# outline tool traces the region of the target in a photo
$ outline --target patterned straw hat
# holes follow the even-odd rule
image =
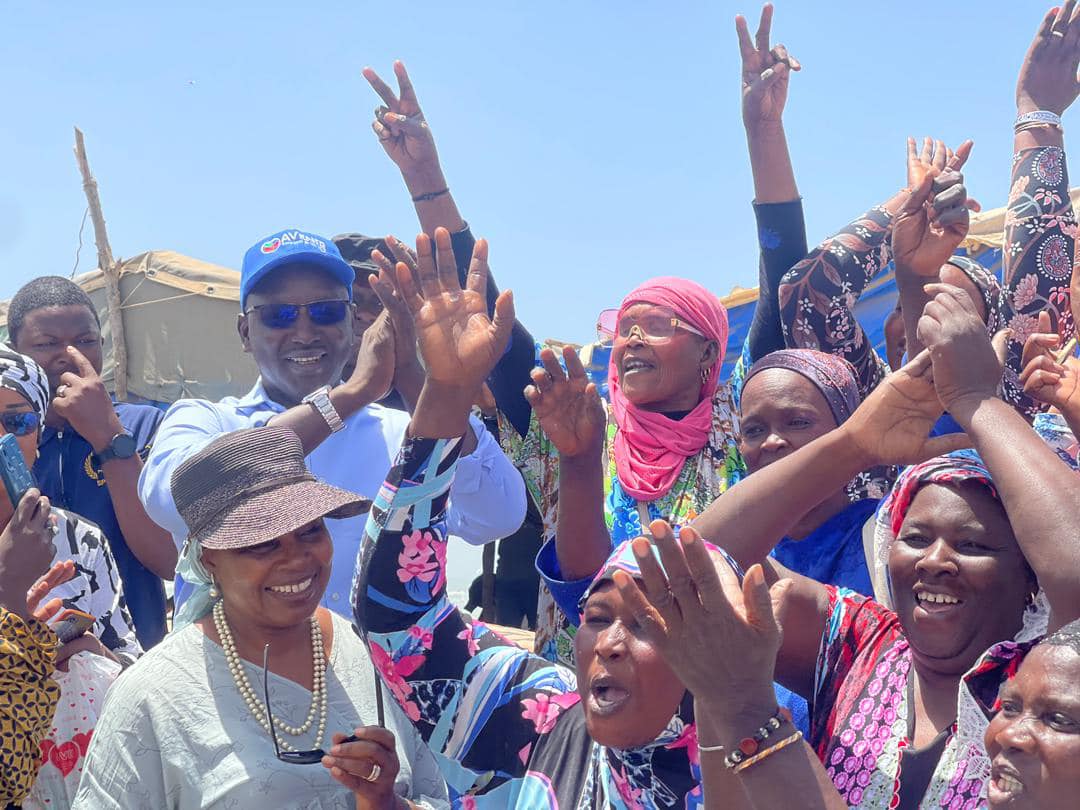
[[[257,545],[285,535],[321,517],[342,518],[354,516],[370,509],[370,500],[318,481],[306,468],[301,441],[293,431],[282,427],[263,427],[236,431],[219,437],[179,466],[172,475],[171,488],[175,504],[189,531],[188,541],[212,549],[235,549]]]

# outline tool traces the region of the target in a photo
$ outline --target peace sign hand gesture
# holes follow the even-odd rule
[[[732,695],[751,704],[776,705],[772,689],[773,673],[782,635],[773,610],[791,581],[783,580],[768,588],[761,565],[752,566],[741,584],[731,565],[719,555],[711,553],[693,527],[682,528],[678,540],[668,523],[656,520],[649,526],[661,559],[658,563],[648,540],[642,536],[633,541],[633,550],[641,572],[642,585],[620,570],[614,573],[615,583],[646,637],[654,644],[695,699],[717,707],[732,703]]]
[[[780,123],[787,96],[790,72],[802,70],[797,59],[789,55],[784,45],[770,46],[770,38],[773,9],[771,2],[763,6],[759,26],[753,40],[750,36],[747,20],[741,15],[736,16],[736,28],[742,61],[742,90],[744,124],[748,130],[761,125],[776,125]]]
[[[419,346],[429,381],[448,388],[468,390],[470,401],[501,357],[509,341],[514,318],[512,294],[504,290],[496,300],[494,318],[488,318],[485,293],[489,274],[487,261],[488,247],[486,239],[476,241],[465,289],[460,286],[449,232],[444,228],[436,228],[433,248],[431,239],[423,234],[417,237],[415,274],[405,262],[397,262],[392,280],[384,269],[380,271],[380,280],[385,284],[393,284],[412,317]]]
[[[387,154],[405,175],[414,175],[439,170],[439,160],[433,136],[417,100],[415,92],[405,67],[401,61],[395,61],[393,67],[399,89],[398,94],[370,67],[364,68],[363,75],[384,103],[376,109],[372,127]]]

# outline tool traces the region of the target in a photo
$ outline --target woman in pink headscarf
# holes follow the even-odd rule
[[[501,434],[504,447],[522,470],[544,518],[548,539],[537,560],[544,580],[536,650],[552,660],[570,662],[572,643],[567,615],[578,581],[593,577],[615,546],[640,534],[649,521],[661,518],[675,525],[685,525],[744,474],[737,448],[735,410],[719,377],[728,337],[727,313],[717,297],[696,282],[666,276],[645,282],[626,296],[618,310],[601,312],[598,322],[600,345],[610,349],[606,402],[588,376],[576,351],[565,346],[560,359],[550,347],[540,351],[541,367],[532,369],[524,404],[530,407],[525,419],[504,409]],[[498,394],[499,368],[491,385]],[[562,523],[556,537],[555,522],[560,511]]]

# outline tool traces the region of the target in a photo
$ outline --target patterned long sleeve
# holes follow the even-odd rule
[[[434,753],[456,805],[466,793],[482,807],[511,806],[541,737],[551,731],[560,715],[579,701],[573,674],[517,647],[457,610],[446,595],[446,504],[460,449],[460,440],[407,439],[370,512],[353,590],[354,617],[371,650],[372,657],[391,693]]]
[[[0,764],[0,806],[21,802],[30,791],[38,771],[40,754],[40,743],[49,732],[61,688],[52,677],[57,643],[55,634],[37,620],[26,621],[0,607]]]
[[[53,594],[61,598],[65,607],[83,611],[95,617],[96,621],[92,629],[93,634],[126,665],[132,663],[144,653],[136,635],[133,621],[127,606],[122,579],[106,538],[98,527],[65,510],[53,509],[58,519],[57,552],[53,563],[70,558],[76,564],[76,577],[53,590]]]
[[[854,308],[866,285],[891,261],[889,240],[893,217],[882,207],[875,207],[823,242],[792,268],[782,281],[779,293],[781,319],[787,347],[814,349],[844,357],[854,365],[863,398],[875,388],[888,373],[887,366],[874,349],[856,318]]]
[[[1014,156],[1011,186],[1005,225],[1003,262],[1006,291],[1005,301],[1007,324],[1012,330],[1004,379],[1003,397],[1030,418],[1044,408],[1023,393],[1019,380],[1024,342],[1036,330],[1039,311],[1049,310],[1052,323],[1065,342],[1075,333],[1070,300],[1077,224],[1069,194],[1067,170],[1064,150],[1058,147],[1039,147],[1020,151]]]

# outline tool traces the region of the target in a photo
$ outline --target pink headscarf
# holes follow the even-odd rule
[[[675,420],[657,412],[647,411],[631,403],[621,391],[613,352],[609,368],[610,399],[618,429],[614,440],[614,452],[617,474],[622,489],[637,500],[651,501],[666,495],[674,485],[687,458],[694,456],[706,445],[712,425],[712,397],[719,384],[719,375],[728,339],[727,313],[717,297],[695,282],[675,277],[658,277],[643,283],[624,298],[619,311],[619,318],[632,304],[645,303],[667,307],[719,345],[718,358],[701,387],[697,406],[683,419]]]

